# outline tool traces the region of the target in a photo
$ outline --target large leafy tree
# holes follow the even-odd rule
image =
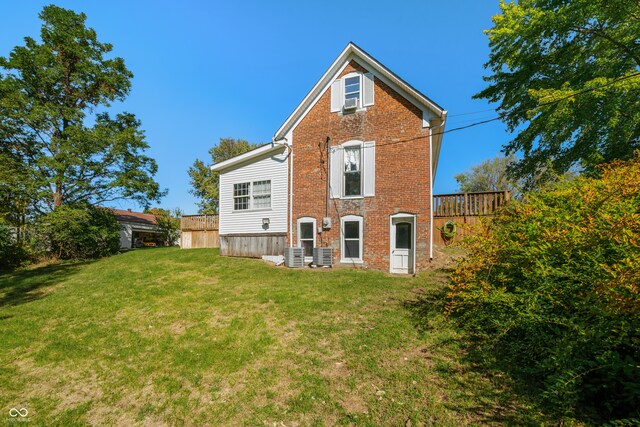
[[[156,162],[144,153],[149,148],[139,121],[132,113],[122,113],[112,116],[105,110],[112,102],[124,100],[130,91],[132,74],[126,67],[123,58],[107,58],[113,45],[99,42],[95,31],[85,25],[86,15],[51,5],[43,8],[39,16],[43,22],[39,41],[26,36],[24,46],[15,47],[8,58],[0,57],[0,155],[13,161],[12,167],[18,175],[10,173],[3,163],[4,174],[0,173],[0,187],[6,190],[14,184],[7,176],[29,190],[27,200],[35,211],[47,211],[65,204],[91,203],[98,204],[124,198],[135,200],[145,205],[163,195],[153,177],[157,170]]]
[[[512,155],[508,156],[497,156],[491,159],[486,160],[480,164],[472,166],[468,171],[455,175],[455,178],[458,183],[460,191],[467,192],[500,191],[506,190],[516,194],[519,190],[519,186],[510,179],[507,174],[507,168],[516,161],[515,156]]]
[[[636,0],[522,0],[515,2],[500,1],[501,13],[493,17],[494,27],[487,31],[491,52],[487,67],[492,73],[485,79],[490,85],[474,97],[499,103],[498,110],[510,130],[518,132],[516,137],[505,146],[506,153],[523,152],[523,158],[510,169],[517,176],[533,179],[550,166],[560,175],[576,165],[588,173],[596,171],[596,165],[616,159],[629,159],[640,145],[640,25],[640,3]]]
[[[209,149],[210,158],[207,162],[197,159],[188,171],[192,188],[190,192],[198,198],[199,212],[203,214],[214,214],[218,212],[219,202],[219,174],[210,170],[210,165],[226,160],[249,151],[257,147],[259,145],[250,144],[247,140],[228,138],[221,138],[219,144]]]

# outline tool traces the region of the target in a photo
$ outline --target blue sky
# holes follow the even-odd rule
[[[157,160],[160,169],[155,179],[170,192],[160,205],[170,208],[179,207],[186,213],[196,213],[195,198],[189,194],[188,168],[196,158],[207,159],[207,149],[224,137],[244,138],[252,142],[267,142],[349,41],[353,41],[415,87],[449,111],[448,129],[494,116],[494,112],[457,116],[491,108],[486,102],[470,98],[485,86],[482,78],[489,51],[483,30],[491,27],[491,16],[498,12],[498,0],[420,1],[318,2],[306,1],[218,2],[196,1],[111,1],[59,1],[54,4],[88,14],[88,25],[96,30],[100,41],[114,44],[113,55],[122,57],[135,76],[131,93],[125,102],[112,105],[112,111],[133,111],[142,122],[150,147],[149,154]],[[497,154],[510,137],[501,121],[445,135],[434,190],[437,194],[456,191],[455,175]],[[40,25],[37,14],[49,1],[14,1],[3,3],[0,16],[0,56],[5,56],[28,35],[38,38]],[[122,201],[113,207],[138,207]]]

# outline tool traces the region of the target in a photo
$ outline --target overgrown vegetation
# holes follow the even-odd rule
[[[155,215],[161,238],[166,246],[173,246],[178,241],[180,234],[180,217],[182,216],[182,212],[177,208],[172,211],[172,210],[155,207],[144,211],[147,213]]]
[[[95,258],[115,254],[120,248],[120,227],[113,212],[107,209],[88,206],[80,206],[74,207],[67,205],[62,205],[41,218],[38,228],[42,236],[49,254],[55,258],[62,259],[82,259]]]
[[[537,194],[528,195],[526,203],[513,202],[464,243],[471,253],[456,266],[448,299],[448,310],[477,341],[476,349],[487,363],[494,363],[528,385],[541,404],[556,414],[598,422],[617,419],[640,419],[640,152],[634,159],[625,163],[619,161],[602,168],[600,179],[578,178]]]
[[[19,266],[25,257],[24,251],[17,241],[15,234],[11,228],[0,222],[0,271],[10,269]]]

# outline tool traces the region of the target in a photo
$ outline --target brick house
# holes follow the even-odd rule
[[[276,133],[271,143],[252,151],[212,166],[212,170],[220,172],[220,234],[222,255],[260,256],[281,254],[287,245],[304,247],[306,256],[311,257],[313,247],[331,247],[337,264],[362,266],[398,273],[415,273],[432,259],[432,190],[447,112],[353,43],[349,43],[339,56]]]

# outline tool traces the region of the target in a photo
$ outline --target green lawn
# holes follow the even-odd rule
[[[460,337],[441,312],[446,273],[438,271],[411,278],[390,276],[380,272],[345,269],[297,270],[273,267],[259,260],[220,258],[216,250],[184,250],[166,248],[135,251],[90,263],[62,264],[0,276],[0,421],[9,420],[9,408],[28,408],[30,425],[285,425],[415,425],[539,424],[542,419],[529,405],[516,399],[502,377],[485,374],[468,363]]]

